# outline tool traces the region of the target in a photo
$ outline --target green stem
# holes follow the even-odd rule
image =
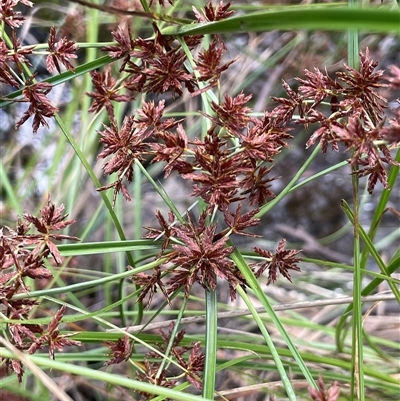
[[[101,187],[101,184],[87,160],[83,153],[74,139],[70,134],[66,128],[63,122],[59,116],[55,114],[55,119],[60,128],[82,163],[90,177],[96,187]],[[103,201],[107,208],[115,226],[119,236],[122,241],[125,241],[126,239],[122,226],[119,221],[118,218],[113,209],[110,201],[104,192],[101,191],[100,194]],[[142,320],[143,314],[143,306],[141,302],[138,305],[137,317],[135,323],[136,324],[140,324]],[[128,262],[133,268],[136,266],[130,251],[126,251],[126,255]]]
[[[256,215],[259,218],[266,214],[270,210],[286,196],[293,189],[300,178],[310,165],[319,153],[321,149],[321,145],[317,145],[312,153],[309,157],[297,172],[290,182],[286,186],[273,200],[264,205]]]
[[[360,226],[359,217],[359,178],[357,174],[358,166],[353,166],[352,171],[353,204],[354,210],[353,241],[354,245],[353,250],[354,267],[353,284],[353,293],[354,305],[352,325],[352,363],[351,386],[351,398],[355,400],[354,393],[356,387],[357,397],[360,401],[365,400],[364,387],[364,364],[363,345],[362,314],[361,292],[362,280],[363,275],[361,270],[360,249],[360,235],[359,230]],[[357,29],[350,28],[348,31],[348,62],[349,66],[357,70],[359,69],[359,51],[358,47],[359,39]],[[349,0],[349,8],[355,8],[358,4],[359,0]]]
[[[215,290],[205,291],[206,303],[206,353],[204,370],[203,389],[203,397],[210,399],[214,399],[215,388],[216,368],[217,335],[217,299]]]

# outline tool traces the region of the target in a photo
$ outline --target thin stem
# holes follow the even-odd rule
[[[214,399],[216,374],[216,362],[217,340],[217,319],[218,315],[217,310],[217,294],[215,290],[206,291],[205,290],[206,302],[206,353],[204,370],[203,391],[202,396],[209,399]]]
[[[352,166],[352,188],[354,215],[353,256],[354,262],[353,291],[354,305],[352,327],[352,366],[353,366],[351,378],[351,398],[354,399],[354,389],[356,384],[357,397],[361,401],[365,400],[364,387],[363,347],[362,312],[361,296],[362,288],[362,277],[360,255],[360,238],[359,229],[360,225],[359,218],[359,178],[356,172],[359,166]],[[358,45],[359,39],[358,34],[358,30],[352,28],[348,30],[349,41],[348,44],[348,60],[349,66],[357,70],[359,69],[359,52]],[[357,7],[359,0],[349,0],[349,8]]]

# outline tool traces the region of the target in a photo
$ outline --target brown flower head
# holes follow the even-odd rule
[[[228,95],[225,95],[225,101],[221,104],[212,103],[211,107],[215,113],[215,117],[208,116],[213,122],[215,124],[225,128],[231,135],[239,135],[242,129],[246,127],[249,122],[254,120],[248,114],[253,110],[246,105],[253,95],[249,95],[245,96],[243,92],[233,98]]]
[[[103,366],[108,366],[112,364],[116,364],[120,363],[129,359],[132,353],[132,348],[130,344],[129,336],[125,334],[123,339],[119,339],[116,341],[105,341],[105,343],[110,349],[110,353],[107,355],[111,356],[111,359],[105,362]]]
[[[270,190],[271,185],[269,183],[276,179],[278,177],[267,177],[273,167],[262,166],[264,167],[257,167],[250,169],[245,173],[244,177],[241,182],[241,186],[243,191],[241,195],[248,195],[249,199],[251,205],[256,205],[260,207],[266,203],[268,199],[274,198],[275,194]]]
[[[371,129],[364,125],[359,118],[351,117],[348,125],[346,129],[341,128],[337,126],[334,128],[336,133],[340,139],[349,149],[353,150],[353,154],[349,162],[354,167],[359,166],[363,168],[353,172],[361,177],[368,175],[368,192],[371,194],[378,180],[388,189],[388,184],[386,171],[383,162],[398,166],[400,164],[393,159],[387,146],[381,143],[384,139],[381,135],[388,132],[379,128]]]
[[[253,226],[259,225],[260,219],[253,216],[260,210],[258,208],[242,214],[242,205],[240,202],[234,214],[233,212],[232,214],[226,206],[223,211],[224,215],[224,220],[228,227],[230,232],[233,233],[253,237],[261,237],[255,234],[249,233],[243,230]],[[215,239],[219,239],[218,234]]]
[[[130,115],[125,117],[119,131],[114,121],[111,126],[105,126],[105,129],[99,133],[101,136],[100,142],[104,143],[104,148],[97,158],[104,158],[112,156],[103,166],[104,173],[110,175],[114,173],[118,173],[118,178],[114,183],[98,188],[99,192],[110,188],[114,188],[114,198],[113,203],[115,204],[116,194],[121,191],[126,200],[132,200],[122,180],[125,179],[129,182],[132,182],[133,176],[133,167],[135,160],[142,161],[147,150],[147,146],[143,141],[145,138],[136,131],[135,121],[134,116]]]
[[[26,18],[22,16],[20,11],[15,11],[14,8],[20,3],[24,4],[24,5],[29,7],[33,7],[33,3],[27,0],[2,0],[0,3],[0,22],[2,21],[13,29],[21,27],[24,22]]]
[[[306,116],[309,107],[302,97],[296,92],[282,79],[282,85],[286,92],[289,98],[270,97],[275,101],[281,105],[275,107],[271,113],[271,115],[277,116],[281,117],[283,122],[289,122],[297,108],[300,117]]]
[[[177,384],[177,380],[170,378],[166,377],[166,371],[164,370],[160,372],[160,363],[152,363],[145,359],[144,364],[144,373],[140,372],[136,372],[137,380],[142,382],[147,383],[153,384],[160,387],[172,388]],[[140,394],[143,400],[150,400],[154,398],[154,394],[148,393],[143,391],[135,390],[136,393]],[[169,398],[164,398],[165,401],[176,401]]]
[[[132,39],[131,30],[129,26],[127,31],[123,30],[119,25],[117,30],[111,32],[114,39],[118,44],[116,45],[106,46],[102,48],[102,51],[108,51],[111,58],[122,58],[123,60],[122,64],[120,68],[119,72],[122,72],[129,61],[131,56],[131,52],[135,45]]]
[[[185,367],[186,372],[186,377],[191,384],[195,387],[200,390],[202,389],[202,383],[201,379],[204,369],[205,357],[205,353],[200,351],[201,343],[197,341],[193,346],[191,353],[189,357],[187,365]]]
[[[114,107],[111,101],[122,102],[127,102],[132,100],[132,97],[127,95],[119,95],[120,88],[116,86],[116,80],[112,77],[111,72],[111,68],[107,67],[104,72],[100,72],[94,71],[91,72],[92,81],[96,91],[87,93],[87,95],[93,98],[94,100],[89,110],[91,112],[99,112],[104,106],[111,122],[114,120]]]
[[[225,147],[225,141],[223,141],[217,136],[213,135],[209,132],[204,143],[198,143],[195,152],[195,168],[193,173],[182,174],[183,178],[194,181],[192,195],[202,197],[209,205],[209,210],[212,210],[216,205],[221,211],[224,206],[240,199],[237,195],[238,191],[239,183],[237,176],[240,172],[236,164]]]
[[[356,100],[360,99],[364,109],[368,116],[374,124],[378,124],[384,118],[383,109],[386,105],[386,99],[379,95],[376,91],[377,88],[389,86],[386,84],[382,83],[384,71],[382,70],[374,71],[378,64],[378,62],[370,59],[368,47],[365,53],[360,52],[360,72],[346,65],[345,64],[346,72],[336,72],[339,79],[347,84],[347,88],[343,89],[343,93],[347,98]]]
[[[135,125],[140,131],[140,135],[146,138],[150,136],[155,136],[162,135],[164,132],[176,127],[182,120],[178,120],[178,121],[173,118],[163,119],[163,114],[165,106],[165,100],[159,100],[157,107],[153,101],[148,102],[144,101],[142,103],[142,108],[137,110],[138,117],[135,121]],[[168,131],[166,136],[170,136],[172,134]]]
[[[52,240],[62,240],[67,239],[75,241],[79,241],[79,238],[67,235],[57,234],[52,232],[61,230],[75,222],[75,220],[65,220],[69,215],[63,215],[64,208],[63,204],[57,208],[51,201],[51,198],[49,194],[46,206],[40,210],[41,217],[39,218],[33,216],[29,214],[24,214],[24,219],[33,224],[39,233],[31,237],[37,244],[33,252],[33,256],[39,255],[42,252],[48,250],[53,257],[56,263],[60,265],[62,261],[61,256],[56,246]]]
[[[187,57],[183,51],[177,49],[173,49],[166,52],[158,52],[157,57],[147,60],[147,67],[140,71],[146,78],[146,83],[143,88],[146,92],[163,93],[169,91],[175,96],[176,94],[180,96],[183,94],[183,83],[191,93],[195,91],[196,81],[191,73],[189,73],[184,65]]]
[[[14,29],[11,34],[13,47],[13,51],[9,55],[9,60],[14,62],[17,67],[20,74],[23,75],[24,70],[23,69],[23,64],[28,64],[26,65],[33,66],[30,62],[26,57],[27,55],[31,55],[35,45],[22,47],[20,39],[16,37]]]
[[[226,63],[221,65],[222,58],[223,54],[226,49],[225,45],[219,37],[215,37],[210,44],[208,49],[203,52],[199,53],[199,59],[196,63],[197,68],[200,74],[200,81],[208,81],[208,86],[200,91],[204,91],[208,89],[216,86],[220,77],[221,73],[229,68],[229,66],[236,60],[232,60]]]
[[[175,230],[174,226],[175,218],[171,210],[168,214],[168,223],[158,209],[155,213],[161,227],[161,229],[158,229],[150,227],[143,227],[150,232],[144,234],[143,238],[150,239],[157,239],[164,238],[164,242],[160,250],[158,257],[160,257],[164,251],[169,245],[171,240],[174,236]]]
[[[344,125],[340,121],[340,117],[342,117],[346,114],[343,112],[337,112],[333,114],[328,117],[324,114],[318,110],[311,109],[306,117],[296,120],[295,124],[304,124],[317,123],[321,126],[313,132],[310,137],[306,144],[306,148],[308,148],[316,143],[318,139],[323,153],[327,153],[328,146],[330,143],[332,150],[337,151],[339,150],[338,143],[341,139],[337,137],[336,129],[345,129]]]
[[[185,290],[185,296],[188,297],[193,283],[197,282],[207,290],[216,289],[217,277],[224,279],[229,283],[231,298],[235,299],[235,289],[238,284],[244,284],[244,280],[234,263],[228,258],[229,254],[233,252],[233,247],[227,247],[226,244],[228,237],[224,237],[218,240],[214,240],[216,233],[216,225],[206,224],[206,219],[207,213],[204,212],[200,217],[196,226],[189,217],[189,223],[175,227],[175,237],[180,243],[172,246],[175,250],[168,256],[168,262],[172,263],[176,266],[174,270],[175,276],[168,284],[168,293],[172,293],[183,286]]]
[[[252,119],[253,125],[252,127],[248,127],[247,132],[239,135],[241,142],[241,147],[244,151],[245,155],[250,161],[252,166],[258,163],[260,160],[268,162],[273,162],[273,157],[280,153],[283,148],[288,147],[286,140],[293,137],[288,133],[291,129],[286,127],[280,118],[266,111],[262,119]]]
[[[187,379],[193,386],[200,390],[202,387],[202,379],[201,379],[204,367],[205,354],[200,351],[201,343],[199,342],[193,343],[188,346],[181,346],[180,344],[185,335],[185,330],[183,329],[176,333],[172,341],[172,345],[170,351],[171,356],[173,356],[184,371]],[[161,353],[165,353],[169,344],[171,343],[171,339],[174,329],[174,323],[171,323],[169,331],[167,333],[162,330],[160,332],[163,342],[157,344],[157,347]],[[154,352],[149,352],[145,357],[152,358],[157,358],[158,354]],[[183,356],[190,351],[190,356],[186,359]]]
[[[19,87],[18,83],[15,79],[13,75],[12,70],[8,63],[14,60],[9,54],[9,50],[5,42],[0,38],[0,83],[4,83],[11,86],[15,87]]]
[[[185,131],[182,125],[179,123],[175,134],[170,131],[158,133],[158,138],[162,139],[164,143],[154,143],[148,144],[156,154],[152,161],[152,163],[163,161],[167,163],[164,167],[165,177],[169,176],[174,170],[183,175],[188,174],[193,172],[193,165],[185,159],[185,153],[188,147],[188,139]]]
[[[314,68],[314,73],[306,69],[305,68],[304,73],[308,79],[295,78],[300,84],[298,91],[301,95],[303,99],[311,99],[315,101],[310,108],[314,108],[320,104],[326,97],[334,95],[336,96],[342,91],[342,86],[335,81],[330,78],[327,74],[323,75],[318,68]]]
[[[225,6],[221,0],[220,3],[214,8],[211,2],[206,5],[201,13],[194,7],[192,7],[194,13],[199,23],[206,22],[216,21],[220,20],[225,19],[232,15],[235,12],[232,10],[228,10],[231,4],[229,1]]]
[[[26,85],[22,92],[23,96],[22,102],[29,102],[29,108],[22,116],[20,120],[15,125],[16,130],[32,116],[34,116],[32,127],[33,129],[33,133],[36,133],[41,125],[50,128],[45,118],[52,118],[58,110],[58,108],[52,105],[46,95],[52,90],[52,85],[46,82],[40,82],[32,84],[34,77],[31,77],[26,83]]]
[[[141,292],[138,298],[137,302],[142,302],[148,294],[147,307],[148,309],[151,304],[154,295],[157,291],[158,287],[161,290],[167,302],[171,307],[170,298],[167,292],[164,284],[162,280],[161,271],[159,267],[154,267],[152,276],[146,273],[136,273],[132,279],[135,284],[141,287]]]
[[[309,393],[313,401],[337,401],[339,397],[340,393],[340,387],[339,387],[337,382],[335,381],[331,387],[327,390],[325,390],[325,385],[321,375],[320,376],[318,382],[318,387],[317,389],[311,388],[309,388]]]
[[[297,265],[300,260],[301,259],[295,256],[302,251],[298,250],[285,250],[286,239],[282,239],[279,243],[276,252],[274,253],[256,247],[254,248],[255,252],[267,259],[266,261],[260,264],[257,263],[251,266],[253,267],[257,266],[259,267],[255,274],[257,278],[268,268],[268,277],[267,286],[271,283],[275,283],[277,279],[278,273],[282,274],[283,276],[291,282],[291,277],[288,270],[300,271],[300,269]]]
[[[56,349],[62,353],[64,346],[80,346],[82,342],[78,341],[69,339],[67,338],[75,334],[61,335],[58,327],[67,307],[64,305],[57,312],[45,331],[42,332],[39,337],[34,340],[28,351],[31,354],[35,353],[37,350],[43,348],[46,344],[49,349],[49,355],[51,359],[54,359],[54,353]]]
[[[69,71],[74,71],[74,66],[70,63],[69,59],[76,59],[78,46],[74,41],[67,40],[66,36],[58,41],[56,41],[56,33],[55,28],[53,25],[50,29],[50,33],[48,41],[48,48],[49,54],[46,59],[46,65],[49,72],[56,70],[61,73],[59,62],[65,66]]]

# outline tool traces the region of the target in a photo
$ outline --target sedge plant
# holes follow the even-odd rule
[[[15,134],[29,127],[31,136],[47,130],[56,139],[50,174],[61,176],[39,201],[24,204],[22,197],[32,195],[32,186],[12,185],[7,154],[0,174],[10,216],[18,213],[17,223],[3,222],[0,241],[1,356],[4,388],[9,392],[17,380],[20,395],[29,399],[30,376],[40,383],[34,390],[36,399],[71,399],[71,391],[55,385],[57,373],[84,378],[86,383],[103,382],[93,399],[101,399],[190,400],[230,399],[232,395],[218,379],[224,371],[242,373],[253,399],[304,399],[322,401],[395,397],[399,382],[394,353],[399,351],[398,343],[368,335],[363,328],[364,302],[391,298],[400,303],[399,282],[393,275],[400,264],[399,248],[385,260],[373,242],[384,212],[398,218],[398,208],[387,207],[400,167],[400,103],[388,118],[387,101],[397,103],[395,91],[400,89],[400,64],[393,64],[384,72],[367,47],[358,51],[358,29],[400,33],[400,12],[396,3],[376,8],[328,4],[315,6],[245,7],[237,13],[230,3],[186,5],[178,1],[116,1],[111,5],[74,0],[90,17],[85,41],[70,39],[68,15],[60,28],[49,26],[46,43],[25,44],[20,34],[36,6],[30,1],[3,0],[0,4],[0,55],[1,109],[18,111],[12,125]],[[238,61],[229,57],[227,33],[261,32],[273,29],[347,29],[350,22],[348,62],[332,75],[319,66],[299,72],[292,84],[282,79],[282,95],[272,97],[267,111],[257,112],[252,107],[252,95],[241,88],[232,94],[223,82]],[[257,229],[276,206],[292,192],[345,165],[351,171],[352,207],[343,199],[341,206],[354,233],[353,259],[347,262],[306,258],[283,237],[273,247],[266,247]],[[303,273],[301,267],[311,263],[353,273],[354,290],[334,327],[309,322],[297,313],[281,316],[269,290],[286,279],[292,286]],[[308,136],[304,146],[315,149],[278,194],[275,164],[287,156],[300,126]],[[240,299],[256,333],[237,330],[229,335],[219,329],[221,289],[225,288],[232,303]],[[360,225],[360,178],[367,177],[366,193],[382,192],[369,230]],[[319,153],[345,152],[346,160],[304,180],[300,180]],[[184,208],[166,188],[172,180],[180,180],[190,191],[191,203]],[[295,338],[288,326],[321,331],[331,344]],[[88,202],[78,202],[82,175],[99,201],[97,209]],[[152,188],[151,202],[162,204],[142,229],[142,212],[149,201],[143,188]],[[110,29],[108,42],[100,40],[99,13],[119,22]],[[57,106],[51,93],[66,83],[71,99]],[[389,298],[371,298],[380,283],[386,282],[390,290]],[[196,332],[188,333],[183,325],[202,321]],[[105,235],[97,240],[85,240],[101,228]],[[367,261],[373,259],[380,272],[367,270]],[[133,218],[127,218],[127,204],[134,204]],[[201,316],[197,316],[191,304],[202,305]],[[90,269],[94,254],[99,258],[95,269]],[[41,158],[28,161],[32,170]],[[365,286],[363,276],[373,277]],[[89,299],[101,296],[92,306]],[[312,344],[319,352],[310,352]]]

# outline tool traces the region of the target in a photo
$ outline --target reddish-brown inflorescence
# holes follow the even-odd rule
[[[205,354],[200,351],[200,342],[193,343],[187,346],[181,346],[180,344],[185,335],[185,330],[180,330],[174,337],[170,351],[170,356],[176,360],[184,372],[186,379],[195,387],[201,391],[202,385],[202,373],[204,369],[204,364]],[[163,342],[156,344],[159,352],[150,352],[146,354],[145,365],[145,373],[137,373],[138,380],[155,384],[159,386],[170,388],[177,384],[176,378],[168,376],[168,370],[164,368],[160,372],[161,362],[159,362],[160,354],[165,354],[170,343],[174,327],[172,323],[167,334],[162,329],[160,332]],[[147,400],[153,398],[155,395],[137,391]],[[190,352],[189,356],[184,355]]]
[[[224,5],[222,1],[214,8],[213,4],[210,2],[204,7],[204,11],[200,12],[193,6],[193,11],[199,23],[210,21],[217,21],[228,18],[230,16],[235,12],[229,9],[231,3],[229,2],[225,4]]]
[[[220,79],[222,72],[226,71],[229,67],[236,60],[232,60],[224,64],[221,64],[223,55],[226,48],[223,42],[219,37],[215,37],[210,44],[208,49],[203,52],[199,53],[199,59],[196,63],[197,70],[199,71],[200,75],[199,81],[208,81],[208,85],[200,90],[200,92],[204,92],[216,86]],[[199,93],[198,90],[195,94]]]
[[[339,387],[337,382],[334,382],[332,386],[327,390],[325,390],[325,385],[322,376],[320,375],[318,382],[318,389],[309,388],[309,393],[313,401],[337,401],[340,394],[340,387]]]
[[[59,109],[52,105],[47,96],[52,88],[51,84],[47,82],[35,82],[36,74],[28,74],[28,79],[23,78],[26,74],[26,67],[33,67],[30,61],[26,56],[32,56],[35,46],[22,46],[21,39],[17,37],[16,30],[21,27],[24,22],[25,18],[20,11],[15,11],[15,7],[20,3],[24,4],[25,6],[32,7],[33,3],[26,0],[5,0],[0,3],[0,22],[2,21],[11,28],[11,45],[9,49],[4,39],[0,39],[0,83],[2,82],[17,88],[22,86],[22,99],[12,99],[16,102],[29,102],[29,107],[15,125],[16,130],[31,117],[33,117],[33,133],[37,132],[40,126],[44,126],[49,128],[46,118],[52,118]],[[72,41],[68,41],[65,37],[56,43],[55,37],[55,27],[50,28],[50,34],[48,42],[48,55],[46,59],[46,64],[49,72],[56,70],[61,73],[59,62],[72,71],[74,70],[72,65],[68,60],[76,57],[77,45]],[[14,63],[17,71],[12,70],[9,63]]]
[[[111,73],[111,69],[107,67],[104,72],[100,72],[94,71],[91,72],[92,81],[96,91],[87,93],[87,95],[93,98],[94,100],[88,111],[94,112],[98,112],[105,108],[111,122],[114,122],[114,107],[111,101],[120,102],[127,102],[132,100],[132,97],[127,95],[119,95],[120,88],[116,87],[116,80],[112,77]]]
[[[9,55],[9,50],[5,42],[0,38],[0,82],[14,87],[18,87],[19,85],[15,78],[13,77],[12,73],[12,69],[9,63],[15,61],[13,56]]]
[[[33,241],[37,244],[33,251],[33,255],[38,255],[42,252],[46,252],[48,250],[53,257],[56,264],[60,265],[62,261],[61,256],[53,240],[65,240],[65,239],[77,241],[80,239],[69,235],[57,234],[53,233],[53,231],[59,231],[76,222],[73,219],[67,220],[68,215],[64,214],[64,206],[62,205],[56,209],[55,205],[51,202],[51,198],[49,194],[48,198],[47,205],[39,211],[42,217],[38,218],[29,214],[24,214],[25,221],[33,224],[39,233],[33,236],[28,237],[31,243]]]
[[[345,82],[347,86],[342,90],[345,97],[351,101],[356,101],[361,100],[363,107],[363,114],[366,120],[370,119],[374,125],[382,121],[383,117],[383,109],[386,105],[387,101],[376,92],[376,88],[387,87],[387,84],[383,83],[383,77],[384,71],[382,70],[374,71],[378,64],[378,62],[370,59],[368,47],[365,53],[360,52],[360,72],[346,65],[345,64],[346,72],[337,72],[338,79]]]
[[[112,156],[104,165],[103,169],[105,174],[109,175],[114,173],[118,173],[118,178],[114,183],[104,186],[98,189],[99,191],[111,188],[114,188],[114,204],[116,194],[121,191],[125,199],[130,200],[131,198],[125,186],[122,182],[125,178],[128,182],[132,182],[133,176],[133,166],[136,160],[143,160],[144,154],[147,149],[146,145],[143,141],[143,136],[135,130],[135,122],[133,116],[126,116],[123,121],[122,125],[120,129],[116,126],[116,122],[111,126],[106,126],[104,130],[100,132],[101,137],[101,141],[104,145],[103,151],[99,153],[98,158],[104,158]]]
[[[125,334],[123,339],[119,339],[116,341],[105,341],[105,343],[110,349],[110,353],[107,355],[111,356],[111,359],[105,362],[103,366],[107,366],[120,363],[129,359],[132,353],[132,348],[130,343],[129,336]]]
[[[63,64],[69,71],[74,71],[74,66],[70,63],[69,59],[76,59],[77,55],[76,53],[78,48],[77,44],[73,41],[69,40],[65,37],[56,42],[56,33],[54,25],[50,29],[50,33],[48,43],[48,48],[49,54],[46,59],[46,65],[49,72],[56,70],[61,74],[61,69],[59,63]]]
[[[252,110],[245,105],[251,100],[251,95],[246,95],[242,92],[233,98],[228,95],[225,95],[225,101],[219,105],[212,101],[211,107],[215,113],[215,117],[211,116],[208,116],[213,123],[226,129],[231,135],[238,136],[243,128],[245,128],[250,121],[256,121],[249,114]]]
[[[52,105],[46,95],[51,91],[52,85],[46,82],[32,83],[34,77],[31,77],[25,84],[25,86],[22,92],[23,96],[22,102],[29,102],[29,106],[20,119],[15,125],[16,130],[32,116],[34,117],[32,126],[33,130],[33,133],[36,133],[41,125],[50,128],[45,118],[52,118],[58,110],[58,108]]]
[[[13,48],[11,52],[8,52],[8,56],[9,60],[14,62],[17,68],[20,75],[22,75],[24,70],[23,69],[23,63],[29,66],[33,66],[30,62],[25,56],[31,55],[35,47],[34,45],[30,46],[26,46],[22,47],[21,44],[21,39],[17,38],[16,34],[13,29],[11,33],[12,37],[12,42]]]
[[[28,350],[29,354],[34,354],[38,350],[47,345],[50,358],[54,360],[54,354],[55,350],[62,352],[65,346],[80,346],[82,342],[74,340],[68,338],[74,335],[73,333],[61,335],[58,327],[64,314],[66,310],[66,306],[64,304],[56,313],[54,317],[48,325],[46,331],[40,326],[39,338],[31,337],[32,343]]]
[[[229,283],[231,290],[231,298],[235,299],[235,287],[244,282],[240,272],[236,266],[228,257],[233,251],[233,246],[226,246],[229,237],[222,237],[221,239],[214,241],[216,230],[216,225],[206,223],[206,213],[202,213],[196,225],[190,217],[187,224],[175,226],[175,236],[181,243],[172,245],[173,251],[167,255],[168,261],[175,265],[173,278],[167,283],[168,287],[167,292],[171,294],[178,289],[182,287],[185,291],[185,296],[188,298],[192,285],[196,282],[203,286],[206,290],[215,290],[217,283],[217,277],[224,279]]]
[[[33,7],[33,2],[26,0],[2,0],[0,3],[0,22],[3,22],[13,29],[18,28],[22,26],[26,18],[22,16],[20,11],[15,11],[14,8],[20,3],[24,4],[24,5],[29,7]]]
[[[192,196],[201,197],[209,204],[208,210],[212,210],[215,206],[221,210],[226,206],[235,201],[241,199],[238,195],[239,189],[239,183],[238,176],[240,172],[237,165],[226,148],[226,141],[222,141],[218,136],[210,133],[210,130],[208,135],[203,143],[198,142],[195,151],[195,166],[194,171],[190,173],[182,174],[183,178],[191,180],[193,184]]]
[[[272,98],[281,104],[273,110],[272,114],[282,115],[286,118],[293,115],[296,109],[301,117],[294,122],[307,126],[312,123],[317,123],[321,126],[312,133],[306,145],[308,147],[314,144],[319,140],[323,153],[327,152],[329,143],[334,151],[339,149],[339,144],[343,143],[352,154],[349,162],[352,167],[352,173],[360,177],[368,176],[368,190],[371,194],[378,180],[388,189],[387,174],[385,164],[396,166],[400,165],[391,155],[389,146],[399,144],[400,138],[399,122],[397,118],[389,120],[389,126],[384,126],[385,122],[384,110],[388,101],[376,91],[389,85],[385,83],[384,70],[375,70],[378,63],[372,60],[368,48],[364,53],[360,52],[360,71],[345,65],[345,71],[336,72],[336,81],[315,68],[313,72],[306,70],[305,74],[308,79],[297,79],[300,84],[297,94],[285,83],[283,84],[290,99]],[[385,78],[395,89],[397,80],[397,67],[391,66],[392,77]],[[327,113],[323,108],[323,103],[329,99],[331,114]]]
[[[296,256],[301,252],[298,250],[285,250],[286,239],[282,239],[279,243],[275,253],[255,247],[254,251],[265,258],[266,258],[266,261],[252,265],[253,268],[258,267],[258,268],[255,272],[256,277],[259,277],[266,270],[268,270],[268,277],[267,286],[271,283],[275,283],[279,273],[291,282],[291,278],[289,270],[300,271],[300,269],[297,265],[301,259]]]
[[[49,279],[53,276],[46,266],[45,261],[51,254],[56,264],[60,265],[63,261],[54,241],[59,240],[79,240],[76,237],[55,233],[74,223],[74,220],[67,220],[67,215],[63,214],[64,206],[55,207],[49,195],[46,205],[40,211],[40,218],[27,214],[23,214],[23,221],[17,220],[16,229],[5,227],[0,230],[0,303],[6,308],[3,312],[7,318],[20,321],[20,323],[13,323],[8,325],[10,342],[19,350],[28,352],[32,354],[46,346],[51,358],[54,358],[54,350],[62,351],[64,346],[80,345],[80,342],[67,338],[71,335],[61,335],[58,328],[66,309],[65,305],[61,307],[47,327],[37,324],[26,324],[23,320],[32,319],[31,312],[39,303],[29,298],[29,290],[24,280],[28,277],[33,280],[40,279]],[[24,371],[21,362],[10,359],[6,359],[5,365],[8,370],[16,373],[21,382]],[[26,298],[15,300],[13,296],[23,292],[26,294]],[[37,233],[30,233],[32,226],[36,229]]]

